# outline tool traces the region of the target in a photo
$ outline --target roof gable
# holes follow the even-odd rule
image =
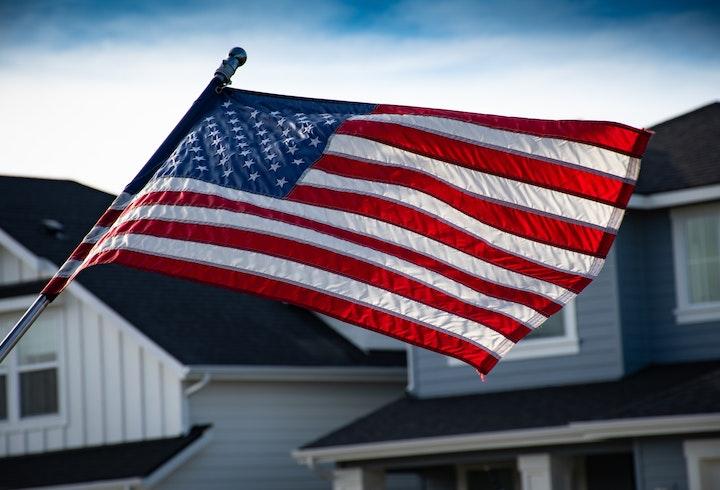
[[[715,102],[651,127],[655,134],[651,139],[644,157],[636,189],[638,194],[649,194],[710,185],[720,183],[720,102]]]
[[[404,352],[386,353],[364,353],[310,312],[293,306],[207,285],[113,265],[104,265],[89,269],[78,276],[78,281],[100,299],[182,363],[187,364],[209,364],[309,366],[404,366]],[[112,201],[111,195],[71,181],[12,177],[0,177],[0,227],[30,251],[57,264],[62,263]],[[42,223],[48,219],[57,220],[63,227],[60,235]]]

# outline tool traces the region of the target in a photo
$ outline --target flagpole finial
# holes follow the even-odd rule
[[[237,69],[245,63],[247,59],[247,53],[243,48],[235,47],[230,50],[227,58],[223,60],[219,68],[215,72],[215,77],[219,80],[221,84],[220,88],[230,84],[232,77]]]

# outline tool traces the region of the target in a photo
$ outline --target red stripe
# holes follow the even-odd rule
[[[69,278],[55,276],[47,283],[43,289],[40,294],[45,295],[49,297],[49,299],[53,299],[64,289],[68,282]]]
[[[369,180],[376,178],[385,180],[392,173],[394,183],[419,190],[439,199],[481,222],[503,231],[545,244],[598,257],[606,257],[615,235],[600,230],[543,216],[475,198],[427,175],[401,168],[389,170],[385,168],[353,161],[352,165]],[[469,253],[476,255],[478,239],[427,214],[405,205],[374,196],[313,186],[299,183],[287,196],[287,200],[336,209],[341,211],[355,213],[374,218],[403,227]],[[314,168],[320,168],[326,158],[335,160],[331,165],[337,165],[339,157],[325,154]]]
[[[582,197],[614,206],[625,207],[635,186],[613,177],[607,177],[579,169],[556,164],[474,144],[425,131],[396,124],[375,121],[357,120],[347,120],[338,128],[337,133],[359,136],[431,158],[459,165],[464,167]]]
[[[189,192],[167,192],[149,193],[138,200],[134,206],[158,204],[196,206],[251,214],[307,228],[358,244],[405,260],[448,277],[485,294],[525,305],[548,317],[561,309],[561,305],[538,294],[493,283],[469,274],[437,260],[412,250],[371,237],[345,230],[309,219],[216,196]],[[481,242],[485,246],[487,254],[486,260],[498,266],[533,277],[560,285],[575,292],[579,292],[590,283],[590,279],[547,268],[488,246]]]
[[[92,257],[89,266],[104,263],[115,263],[224,287],[239,291],[246,292],[308,308],[353,324],[447,355],[454,357],[466,362],[486,375],[499,360],[488,352],[462,338],[393,315],[310,289],[276,280],[211,266],[124,250],[109,250]]]
[[[107,209],[103,214],[98,220],[95,226],[103,227],[107,227],[112,225],[124,210],[120,209]]]
[[[584,143],[640,158],[644,152],[650,137],[653,133],[617,123],[600,121],[557,120],[547,120],[499,116],[447,110],[390,105],[379,105],[374,109],[373,114],[398,114],[421,115],[443,117],[509,131],[534,135],[544,137],[557,138]]]
[[[529,333],[530,329],[516,320],[497,312],[472,305],[424,284],[392,271],[361,260],[291,239],[269,235],[260,232],[205,225],[153,220],[127,221],[114,229],[109,236],[133,233],[216,245],[266,254],[304,264],[338,274],[385,289],[413,300],[468,319],[484,325],[502,334],[514,342],[518,341]]]

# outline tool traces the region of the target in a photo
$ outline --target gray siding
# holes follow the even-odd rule
[[[634,210],[629,210],[626,214],[615,244],[618,268],[618,287],[620,302],[624,363],[626,371],[633,372],[641,368],[649,362],[652,352],[648,339],[648,316],[651,310],[648,305],[647,296],[646,251],[645,219],[646,212]]]
[[[649,363],[684,362],[717,358],[717,354],[720,350],[720,322],[716,321],[691,324],[677,324],[675,317],[676,297],[671,223],[669,210],[645,211],[629,211],[618,239],[618,257],[624,353],[628,371],[633,371]]]
[[[158,488],[172,490],[195,489],[230,489],[277,490],[330,489],[330,484],[308,468],[295,462],[290,453],[303,444],[355,419],[400,396],[404,387],[402,383],[323,383],[295,382],[291,383],[213,382],[189,398],[190,423],[213,423],[212,441],[202,451],[161,484]]]
[[[675,490],[687,490],[687,476],[685,459],[683,451],[682,440],[669,438],[637,439],[634,449],[636,480],[636,489],[641,490],[656,490],[660,489]]]
[[[519,360],[505,360],[498,364],[482,384],[473,368],[463,365],[448,365],[447,358],[424,349],[413,349],[412,365],[414,370],[414,393],[422,397],[445,396],[470,393],[500,391],[524,388],[613,379],[620,377],[623,372],[619,326],[619,309],[617,297],[615,253],[611,252],[603,270],[598,277],[577,299],[577,320],[580,349],[578,354]]]

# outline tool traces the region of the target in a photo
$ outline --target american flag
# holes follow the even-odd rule
[[[614,239],[639,172],[639,159],[650,137],[647,132],[611,122],[557,121],[503,117],[442,110],[285,97],[226,88],[216,96],[169,158],[146,167],[115,201],[43,291],[56,296],[81,269],[97,264],[116,263],[205,282],[288,302],[457,358],[486,373],[522,339],[581,292],[600,271]]]

